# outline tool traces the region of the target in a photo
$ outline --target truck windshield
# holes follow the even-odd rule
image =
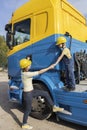
[[[21,44],[30,40],[30,19],[27,19],[20,22],[16,23],[15,22],[13,29],[14,27],[13,31],[14,29],[14,35],[13,42],[13,46],[15,46]]]

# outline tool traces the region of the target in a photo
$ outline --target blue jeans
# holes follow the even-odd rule
[[[42,96],[45,97],[46,100],[48,104],[50,104],[51,107],[53,107],[53,105],[54,105],[52,100],[47,91],[39,90],[32,90],[34,91],[27,92],[23,92],[23,99],[24,103],[23,101],[24,109],[23,122],[23,124],[26,124],[27,122],[28,117],[31,111],[32,103],[33,96],[34,97]]]
[[[23,120],[23,124],[26,124],[27,122],[28,117],[31,111],[32,102],[33,96],[33,91],[29,91],[31,92],[23,92],[23,101],[24,111]]]

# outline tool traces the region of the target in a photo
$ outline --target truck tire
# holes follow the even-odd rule
[[[43,120],[44,119],[48,119],[52,114],[52,106],[51,108],[50,104],[48,104],[45,98],[45,97],[40,96],[40,92],[38,97],[34,97],[33,99],[32,106],[31,114],[30,115],[35,118],[38,119]],[[46,90],[46,86],[40,83],[34,83],[34,89],[43,90],[48,92],[49,93],[47,89]]]

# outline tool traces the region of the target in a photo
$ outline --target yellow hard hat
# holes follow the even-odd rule
[[[61,37],[58,38],[57,41],[56,45],[59,45],[63,43],[66,43],[66,38],[61,36]]]
[[[25,68],[31,65],[32,64],[31,60],[25,59],[21,59],[20,62],[20,68],[24,69]]]

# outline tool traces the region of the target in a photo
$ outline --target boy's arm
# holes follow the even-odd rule
[[[55,64],[53,65],[55,66],[61,61],[64,55],[63,52],[58,58]]]

